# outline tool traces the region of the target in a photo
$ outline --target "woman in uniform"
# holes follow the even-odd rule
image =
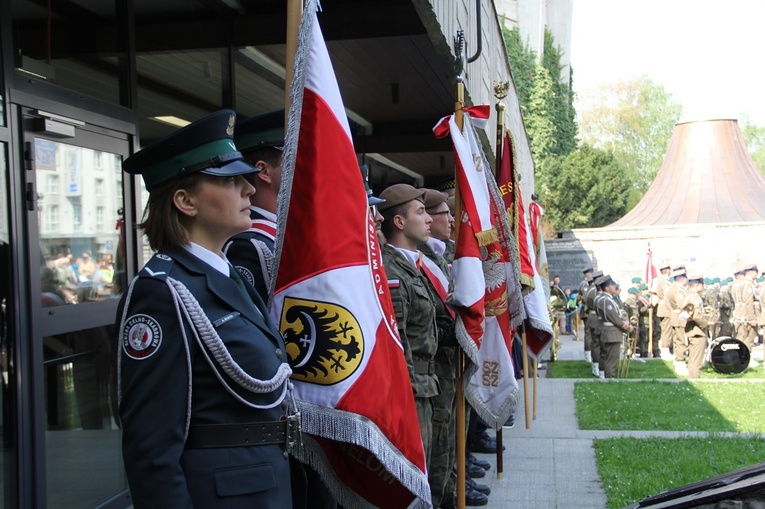
[[[251,287],[243,283],[221,252],[226,239],[250,227],[249,198],[255,190],[246,177],[257,170],[242,162],[233,142],[234,111],[223,110],[197,121],[152,144],[125,160],[122,169],[131,174],[141,174],[150,195],[141,228],[155,254],[129,286],[118,309],[120,418],[123,428],[123,457],[134,508],[291,508],[289,467],[286,450],[297,422],[290,415],[287,394],[291,370],[285,361],[283,340],[267,316],[264,304]]]

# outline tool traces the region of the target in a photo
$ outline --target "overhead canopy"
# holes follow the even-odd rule
[[[765,180],[750,157],[736,120],[726,119],[680,123],[676,125],[661,167],[651,186],[638,204],[629,213],[608,227],[624,227],[705,223],[723,223],[765,221]]]

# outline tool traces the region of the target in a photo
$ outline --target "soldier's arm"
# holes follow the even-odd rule
[[[389,274],[388,277],[389,288],[394,311],[396,317],[399,335],[404,349],[404,353],[410,380],[413,387],[415,382],[415,375],[414,364],[411,351],[411,347],[407,333],[406,327],[409,311],[409,305],[410,305],[408,292],[396,274]]]

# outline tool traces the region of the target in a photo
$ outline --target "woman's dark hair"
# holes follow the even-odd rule
[[[188,244],[188,228],[191,218],[183,214],[175,207],[173,198],[176,191],[183,189],[194,192],[203,180],[204,175],[198,173],[168,181],[159,185],[150,192],[149,197],[143,216],[143,222],[137,226],[147,237],[151,248],[155,251],[169,250]]]

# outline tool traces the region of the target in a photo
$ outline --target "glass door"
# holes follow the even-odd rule
[[[126,261],[125,210],[132,210],[123,185],[122,160],[129,154],[128,136],[92,126],[76,119],[61,117],[30,109],[22,109],[24,136],[26,200],[31,303],[35,408],[38,443],[44,441],[44,467],[36,470],[46,481],[47,507],[98,507],[125,496],[127,486],[122,465],[116,394],[115,313],[127,280]]]

